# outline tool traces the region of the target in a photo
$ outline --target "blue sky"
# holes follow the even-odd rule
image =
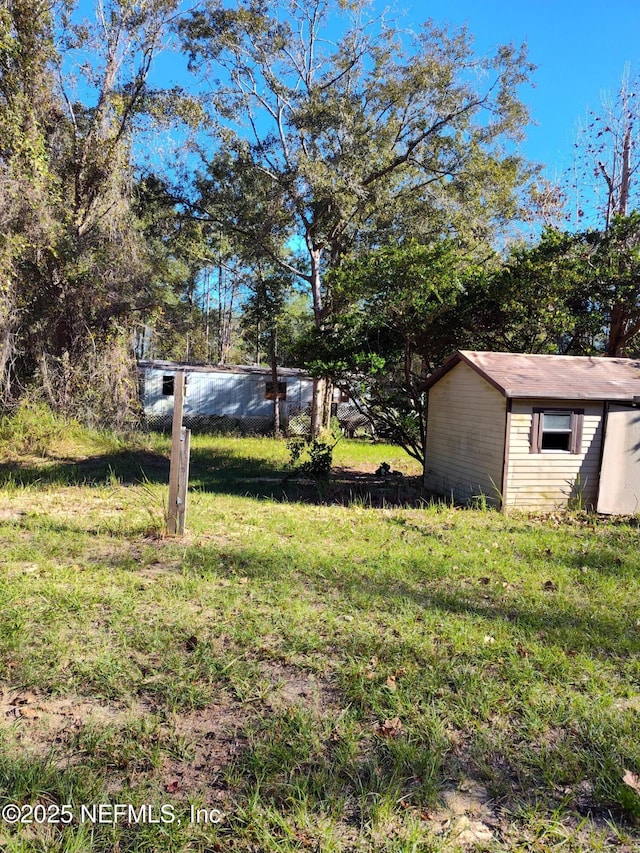
[[[616,92],[626,64],[630,64],[632,73],[640,73],[640,3],[636,0],[512,0],[397,0],[391,4],[382,0],[372,0],[373,9],[380,11],[392,5],[392,17],[402,16],[406,26],[416,26],[430,16],[438,23],[448,23],[456,27],[467,24],[478,54],[493,53],[496,46],[504,43],[527,44],[530,60],[538,67],[532,76],[533,86],[522,86],[521,97],[529,107],[534,124],[527,128],[523,152],[529,160],[546,165],[546,176],[555,182],[570,165],[579,122],[585,119],[588,108],[598,109],[603,92]],[[169,52],[159,55],[155,78],[164,82],[185,83],[184,64]],[[95,0],[79,0],[80,11],[90,17]],[[183,7],[191,7],[198,0],[183,0]]]
[[[640,72],[640,3],[629,0],[611,0],[607,3],[599,0],[487,0],[429,0],[408,5],[400,0],[400,7],[406,9],[414,20],[430,17],[439,22],[448,22],[457,26],[466,24],[474,37],[477,53],[491,52],[500,43],[527,44],[531,61],[538,67],[532,78],[536,86],[522,88],[521,97],[528,106],[536,125],[528,128],[524,152],[529,159],[546,164],[549,179],[558,178],[563,170],[571,165],[573,146],[579,121],[584,119],[588,107],[599,107],[602,90],[613,92],[618,88],[626,63],[630,63],[632,72]]]

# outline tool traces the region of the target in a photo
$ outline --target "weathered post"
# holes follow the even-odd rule
[[[182,531],[179,530],[180,486],[181,488],[180,477],[181,473],[183,448],[184,444],[182,423],[184,398],[185,376],[184,371],[178,371],[174,377],[174,405],[172,425],[172,441],[169,480],[169,490],[167,524],[167,534],[172,535],[184,532],[185,512],[181,514]],[[183,485],[185,497],[184,505],[186,510],[186,481]],[[188,459],[186,469],[188,479]]]
[[[177,535],[183,535],[185,531],[185,527],[187,506],[187,495],[189,474],[190,442],[191,431],[182,426],[181,431],[180,466],[179,467],[179,480],[177,502]]]

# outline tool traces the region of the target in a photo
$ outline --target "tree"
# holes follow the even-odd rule
[[[331,330],[315,333],[307,344],[308,359],[315,371],[329,375],[374,423],[378,434],[404,447],[408,454],[424,465],[426,450],[426,401],[423,382],[450,351],[458,301],[465,296],[465,277],[470,274],[472,266],[450,240],[427,245],[408,240],[405,244],[384,247],[344,259],[340,267],[328,273],[337,309]]]
[[[1,400],[6,403],[12,395],[12,377],[19,348],[20,325],[25,303],[21,277],[22,267],[32,245],[47,246],[52,238],[53,225],[49,211],[55,188],[50,169],[47,146],[47,128],[55,115],[55,100],[52,94],[53,78],[52,62],[55,55],[52,14],[56,7],[48,2],[28,0],[9,0],[0,6],[0,223],[0,378]]]
[[[482,348],[521,352],[559,352],[576,355],[626,356],[638,351],[636,340],[640,332],[640,213],[633,213],[626,217],[614,216],[606,231],[590,230],[574,233],[547,229],[535,246],[514,248],[501,267],[469,290],[462,304],[462,312],[457,321],[462,328],[469,327],[475,322],[478,333],[475,338]]]
[[[640,290],[637,281],[639,234],[636,210],[640,198],[638,145],[640,141],[639,78],[632,78],[628,66],[616,95],[605,94],[599,109],[589,111],[586,122],[581,128],[575,145],[576,156],[568,195],[574,206],[572,217],[576,231],[572,236],[567,234],[555,245],[554,260],[566,265],[567,260],[573,259],[575,273],[582,280],[571,284],[576,335],[567,337],[572,351],[591,351],[613,356],[629,354],[634,348],[633,340],[638,333]]]
[[[640,138],[640,78],[632,79],[628,66],[624,72],[619,90],[614,96],[608,94],[603,97],[599,110],[589,110],[586,123],[581,127],[575,144],[576,155],[571,184],[574,207],[573,217],[576,229],[587,219],[592,227],[608,230],[616,216],[625,217],[632,210],[637,209],[640,192],[637,179],[640,166],[639,148]]]
[[[29,382],[36,381],[54,408],[85,417],[122,424],[128,419],[138,394],[130,338],[133,315],[157,297],[147,285],[150,257],[132,208],[132,134],[152,98],[147,82],[151,64],[177,6],[177,0],[142,0],[134,5],[125,0],[107,0],[96,5],[95,22],[72,23],[66,13],[76,4],[8,0],[0,20],[3,95],[0,101],[4,128],[11,129],[1,156],[4,179],[16,185],[16,228],[8,230],[12,247],[7,289],[0,314],[4,355],[0,361],[6,397],[14,396]],[[66,68],[72,56],[81,57],[82,84],[74,96]],[[14,357],[6,357],[8,340]],[[62,52],[56,51],[55,36]]]
[[[467,31],[450,33],[427,22],[415,36],[405,36],[383,18],[369,19],[365,0],[337,6],[327,0],[291,1],[272,7],[255,0],[238,3],[234,9],[223,8],[216,0],[210,0],[183,21],[182,30],[193,68],[215,75],[208,103],[218,121],[219,140],[235,166],[225,180],[243,173],[253,175],[257,215],[237,218],[237,225],[265,256],[309,285],[317,330],[330,327],[333,310],[331,279],[324,276],[354,247],[380,244],[409,229],[426,238],[446,234],[474,244],[518,214],[518,191],[531,173],[513,149],[528,118],[516,93],[531,71],[523,50],[502,46],[491,58],[475,58]],[[284,237],[299,237],[299,258],[283,252]],[[328,35],[340,25],[342,31],[335,41]]]
[[[251,277],[251,293],[244,303],[243,308],[242,324],[245,330],[254,332],[256,342],[256,354],[259,358],[261,344],[265,345],[270,368],[274,418],[274,436],[279,437],[281,433],[279,384],[278,377],[280,338],[287,302],[293,290],[292,276],[280,270],[273,270],[258,262],[253,269]]]

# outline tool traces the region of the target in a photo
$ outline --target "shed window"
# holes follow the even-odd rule
[[[582,445],[582,429],[584,414],[584,409],[561,410],[557,409],[533,409],[530,445],[530,453],[559,452],[577,454],[581,453]]]
[[[286,382],[277,382],[277,399],[282,400],[286,400],[287,398],[286,390],[287,388]],[[266,387],[265,398],[272,401],[275,397],[274,392],[274,383],[271,381],[266,381]]]
[[[162,394],[165,396],[170,396],[174,395],[174,375],[163,375],[162,380]]]

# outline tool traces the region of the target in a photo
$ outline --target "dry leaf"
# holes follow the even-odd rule
[[[628,770],[625,769],[623,777],[623,782],[632,789],[640,796],[640,776],[637,775]]]
[[[23,692],[18,694],[11,700],[9,704],[15,706],[20,706],[28,704],[32,702],[36,701],[36,694],[29,692]]]
[[[396,679],[393,675],[389,675],[386,680],[386,686],[391,692],[395,692],[397,689]]]
[[[180,787],[180,784],[178,780],[173,780],[165,785],[165,791],[168,793],[174,793],[178,791]]]
[[[38,719],[39,715],[35,708],[27,706],[22,706],[16,709],[17,715],[23,718],[34,719]]]
[[[383,737],[396,737],[402,733],[403,729],[402,723],[398,717],[396,717],[385,720],[384,723],[378,725],[376,730],[379,735]]]
[[[556,591],[557,589],[557,585],[551,580],[547,580],[542,586],[542,588],[546,591]]]

